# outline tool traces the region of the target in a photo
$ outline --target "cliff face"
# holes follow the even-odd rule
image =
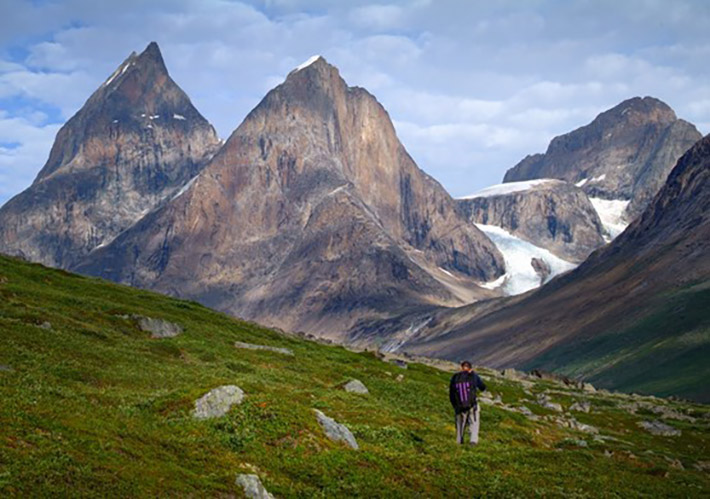
[[[185,94],[169,76],[157,44],[151,43],[141,55],[131,54],[59,131],[47,162],[29,188],[6,203],[0,210],[0,251],[48,265],[67,268],[72,267],[96,247],[106,244],[194,177],[219,147],[219,141],[213,128],[198,112]]]
[[[479,194],[456,200],[460,210],[473,223],[498,226],[535,245],[546,249],[565,260],[580,264],[590,253],[604,244],[602,224],[597,213],[584,192],[579,188],[566,182],[553,179],[544,179],[537,181],[504,184],[485,189]]]
[[[139,286],[197,299],[206,304],[246,318],[292,330],[305,329],[322,335],[339,336],[364,316],[391,314],[402,308],[432,304],[463,304],[486,292],[474,283],[495,279],[504,272],[502,257],[490,240],[463,219],[445,190],[417,167],[398,140],[387,113],[366,90],[347,86],[335,68],[319,57],[290,74],[284,83],[270,92],[235,131],[217,155],[184,193],[149,215],[106,247],[95,252],[78,270]]]
[[[545,154],[538,154],[527,157],[506,173],[503,182],[510,182],[542,178],[556,178],[577,184],[592,198],[631,201],[623,214],[628,223],[639,215],[665,182],[666,178],[680,156],[702,137],[692,124],[678,119],[671,108],[659,100],[649,97],[640,98],[636,97],[628,100],[601,114],[588,125],[552,140]]]

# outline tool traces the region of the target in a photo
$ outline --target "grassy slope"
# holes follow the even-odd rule
[[[709,419],[670,423],[684,431],[680,438],[655,437],[636,429],[641,416],[631,415],[616,406],[621,398],[608,395],[591,396],[595,412],[576,416],[619,440],[600,442],[545,421],[533,422],[518,414],[492,406],[483,407],[482,443],[477,449],[453,445],[454,429],[446,391],[449,374],[418,363],[404,370],[366,354],[300,340],[221,315],[196,304],[0,257],[0,364],[13,368],[0,372],[0,495],[52,495],[127,496],[240,494],[234,483],[235,473],[256,470],[269,490],[279,497],[348,496],[387,497],[486,495],[598,496],[616,491],[619,495],[687,496],[710,492],[710,478],[691,467],[710,455]],[[245,401],[222,419],[198,422],[189,417],[194,399],[220,384],[238,384],[246,393]],[[356,452],[325,438],[310,409],[318,408],[351,427],[362,448]],[[154,340],[122,314],[141,314],[181,323],[186,332],[177,338]],[[521,385],[490,374],[486,378],[493,392],[511,404],[526,396]],[[236,340],[288,347],[296,353],[294,358],[269,352],[238,350],[231,345]],[[351,378],[361,379],[371,390],[369,397],[346,393],[335,386]],[[564,391],[552,397],[567,406],[581,394]],[[677,409],[707,415],[707,406],[676,405]],[[551,382],[538,382],[530,390],[562,389]],[[576,447],[569,438],[586,438],[590,448]],[[680,459],[686,470],[671,468],[666,458]],[[525,402],[538,415],[550,413],[531,402]],[[51,321],[52,329],[38,327],[43,321]]]
[[[597,385],[609,388],[663,396],[673,394],[705,402],[710,402],[710,316],[710,286],[706,283],[671,294],[658,297],[654,313],[628,324],[620,325],[618,330],[608,330],[589,339],[556,346],[530,363],[527,367],[541,367],[572,376],[582,376]]]

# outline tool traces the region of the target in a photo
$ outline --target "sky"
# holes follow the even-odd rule
[[[290,70],[316,53],[337,67],[349,85],[368,88],[387,109],[402,142],[420,167],[440,182],[454,196],[462,196],[501,182],[505,171],[528,154],[544,152],[551,138],[587,124],[599,113],[630,97],[651,95],[664,101],[706,135],[710,130],[710,2],[706,0],[418,0],[391,2],[296,0],[227,1],[223,0],[64,0],[0,0],[0,204],[29,186],[45,162],[58,129],[132,51],[141,52],[150,41],[158,41],[171,76],[225,139],[268,91],[283,81]]]

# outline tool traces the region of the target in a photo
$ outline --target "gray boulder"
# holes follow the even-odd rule
[[[660,421],[656,420],[654,421],[645,421],[637,422],[637,425],[643,428],[650,433],[654,435],[663,436],[681,436],[681,431]]]
[[[578,401],[571,405],[569,408],[570,411],[575,411],[580,412],[589,413],[591,408],[591,404],[587,401],[586,400],[584,401]]]
[[[133,315],[132,318],[136,320],[139,328],[145,332],[149,332],[152,338],[169,338],[174,337],[182,333],[183,329],[180,325],[161,319],[160,319],[137,315]]]
[[[43,329],[50,330],[52,329],[52,326],[50,322],[46,321],[44,321],[38,326]]]
[[[274,347],[271,346],[252,344],[238,341],[234,343],[235,348],[254,350],[262,350],[274,352],[286,355],[293,356],[294,354],[292,350],[286,348]]]
[[[562,406],[558,403],[554,403],[550,401],[549,397],[545,394],[538,395],[537,401],[540,406],[549,410],[552,410],[556,412],[563,412]]]
[[[267,491],[261,482],[259,477],[254,474],[238,474],[236,478],[236,484],[242,487],[243,490],[246,497],[250,499],[274,499],[274,496]]]
[[[195,419],[202,420],[224,416],[230,410],[233,405],[240,404],[244,397],[244,392],[238,387],[234,385],[224,385],[210,391],[195,402],[195,407],[193,411],[193,416]]]
[[[334,441],[342,441],[355,450],[359,449],[359,446],[352,432],[345,426],[337,422],[333,419],[327,416],[322,412],[320,410],[314,409],[317,418],[327,437]]]
[[[343,387],[344,390],[351,393],[364,394],[369,394],[369,391],[365,385],[360,381],[356,379],[353,379],[345,384]]]

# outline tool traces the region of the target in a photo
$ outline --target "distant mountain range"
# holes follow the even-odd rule
[[[707,188],[703,179],[705,140],[686,154],[665,183],[678,158],[702,138],[693,125],[678,119],[668,105],[649,97],[630,99],[599,115],[591,124],[552,140],[545,154],[530,155],[507,172],[503,183],[457,201],[417,166],[398,139],[386,110],[365,89],[348,86],[335,67],[318,55],[295,69],[257,105],[224,143],[168,74],[157,44],[151,43],[142,54],[131,54],[60,130],[47,162],[32,185],[0,208],[0,251],[45,264],[198,301],[219,310],[271,326],[357,344],[456,358],[466,354],[491,365],[541,366],[591,378],[603,385],[651,389],[624,376],[647,371],[633,362],[658,358],[620,353],[620,337],[641,348],[651,348],[655,341],[679,342],[678,334],[703,335],[695,326],[633,336],[629,331],[674,302],[685,311],[705,295],[707,248],[703,242]],[[670,372],[679,372],[688,352],[682,346],[665,356]],[[664,389],[647,373],[653,390],[698,395],[690,382]],[[579,341],[589,346],[582,353],[574,349]]]

